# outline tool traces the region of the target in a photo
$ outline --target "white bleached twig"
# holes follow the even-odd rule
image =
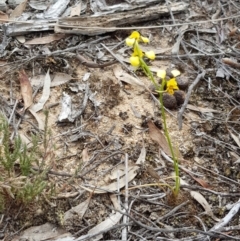
[[[128,155],[126,152],[125,157],[125,197],[124,208],[126,213],[128,213]],[[127,240],[128,232],[128,227],[127,225],[123,228],[122,233],[122,240]],[[127,215],[124,215],[123,218],[123,224],[124,224],[128,223],[129,219]]]

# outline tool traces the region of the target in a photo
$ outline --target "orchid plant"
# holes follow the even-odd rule
[[[159,93],[159,100],[161,108],[161,113],[162,115],[164,132],[169,146],[174,163],[175,179],[175,186],[172,190],[175,197],[177,197],[180,189],[179,167],[177,158],[176,158],[173,147],[168,130],[164,106],[163,101],[163,93],[167,93],[173,95],[175,90],[179,89],[177,84],[176,77],[181,73],[177,70],[172,70],[171,72],[173,76],[170,80],[166,80],[166,71],[161,69],[157,71],[157,75],[161,80],[161,85],[159,86],[156,81],[151,70],[145,61],[145,57],[150,60],[155,60],[155,55],[154,51],[150,51],[144,52],[141,48],[139,43],[150,43],[149,39],[143,36],[141,36],[139,32],[133,31],[130,36],[126,40],[126,45],[133,48],[133,52],[130,58],[130,63],[133,67],[137,68],[141,68],[149,79],[151,80],[155,87],[157,92]]]

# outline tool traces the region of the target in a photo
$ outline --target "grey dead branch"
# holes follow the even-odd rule
[[[41,220],[41,214],[48,205],[53,209],[46,210],[57,225],[47,223],[27,229],[14,240],[26,239],[67,241],[80,240],[102,240],[109,236],[113,240],[196,240],[239,240],[239,223],[237,217],[239,210],[239,93],[239,41],[238,25],[235,19],[217,21],[221,17],[229,17],[230,13],[225,8],[222,0],[217,6],[209,1],[196,1],[168,2],[134,0],[128,1],[89,1],[74,1],[64,0],[54,1],[31,0],[27,1],[0,1],[0,9],[4,11],[10,6],[13,10],[11,17],[12,22],[2,24],[3,35],[0,47],[1,55],[5,61],[1,65],[3,72],[9,74],[7,91],[1,93],[0,110],[14,129],[11,139],[18,131],[20,137],[31,146],[29,133],[35,133],[44,130],[43,108],[50,108],[50,126],[54,132],[52,137],[56,142],[56,160],[50,163],[47,179],[58,191],[53,199],[45,195],[44,208],[39,208],[32,220]],[[160,68],[181,68],[183,78],[187,78],[190,84],[186,92],[185,101],[179,113],[168,111],[171,134],[179,151],[181,176],[185,183],[182,188],[184,201],[174,206],[166,205],[169,194],[160,184],[171,178],[172,164],[165,138],[160,129],[157,100],[143,76],[129,68],[129,49],[123,45],[124,39],[116,32],[117,38],[113,40],[111,33],[118,27],[134,26],[146,23],[157,19],[157,29],[147,30],[147,34],[154,40],[157,57],[150,65],[154,73]],[[33,92],[23,83],[21,92],[15,93],[11,73],[22,67],[28,69],[27,83],[31,83]],[[92,70],[90,66],[94,66],[117,59],[118,64],[102,69]],[[25,114],[19,118],[18,97],[23,99]],[[72,66],[76,56],[75,51],[86,59],[77,66]],[[225,2],[230,12],[236,11],[237,1]],[[9,183],[1,183],[8,194],[14,198]],[[202,188],[196,180],[201,180],[210,184],[211,189]],[[51,211],[65,200],[67,205],[55,213]],[[0,227],[5,230],[4,222],[9,217],[1,216]],[[89,4],[93,15],[85,17]],[[179,123],[184,132],[177,131],[177,113]],[[185,25],[163,27],[172,23]],[[152,49],[152,45],[143,47],[144,51]],[[8,15],[3,12],[3,21],[7,20]],[[76,76],[75,68],[82,73]],[[148,131],[146,123],[152,123]],[[54,68],[61,61],[60,67]],[[192,138],[186,136],[191,132]],[[197,21],[210,20],[203,23]]]
[[[14,36],[26,34],[31,32],[46,31],[54,30],[57,33],[82,34],[92,36],[109,32],[115,31],[114,27],[119,27],[128,24],[140,23],[140,22],[153,20],[165,15],[169,13],[168,8],[159,4],[152,6],[148,7],[143,12],[143,9],[137,10],[132,10],[125,13],[119,13],[109,14],[105,16],[94,16],[71,18],[52,18],[49,20],[39,19],[41,20],[32,20],[20,22],[5,24],[4,26],[5,34],[8,36]],[[173,12],[176,13],[186,10],[188,5],[183,3],[175,3],[170,6]],[[51,17],[52,14],[45,13],[47,16]],[[107,29],[100,29],[103,28],[114,28],[109,30]],[[92,30],[87,28],[92,27]],[[57,6],[55,10],[59,8]],[[46,18],[44,15],[42,18]],[[59,17],[61,14],[59,12]]]

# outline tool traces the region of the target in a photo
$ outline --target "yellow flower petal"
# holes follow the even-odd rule
[[[174,94],[174,90],[178,90],[179,89],[177,85],[176,79],[174,78],[173,78],[168,81],[167,82],[167,87],[166,91],[170,94],[173,95]]]
[[[166,75],[166,71],[164,70],[158,70],[157,72],[157,76],[163,79],[165,79]]]
[[[167,87],[170,86],[174,87],[172,88],[174,89],[178,89],[177,83],[175,78],[173,78],[168,81],[167,82]]]
[[[141,41],[145,43],[149,43],[149,39],[146,37],[141,36]]]
[[[132,66],[136,67],[140,66],[140,62],[139,57],[135,56],[131,56],[133,57],[130,57],[130,62]]]
[[[167,92],[171,95],[175,94],[174,93],[173,89],[169,88],[168,87]]]
[[[127,46],[132,47],[134,45],[135,41],[135,39],[131,38],[127,38],[125,41]]]
[[[155,55],[154,51],[148,51],[146,52],[145,53],[146,57],[150,59],[150,60],[154,60],[155,59]]]
[[[172,75],[175,77],[179,76],[181,74],[179,70],[175,69],[171,71]]]
[[[133,31],[129,37],[130,38],[134,39],[139,40],[140,36],[140,33],[136,31]]]

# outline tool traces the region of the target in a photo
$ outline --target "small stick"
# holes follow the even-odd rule
[[[128,213],[128,155],[126,152],[125,157],[125,197],[124,208],[126,213]],[[122,240],[127,240],[128,232],[128,227],[127,225],[125,226],[124,227],[122,231]],[[123,224],[124,224],[128,223],[129,219],[128,216],[124,215],[123,218]]]
[[[18,100],[16,100],[14,105],[13,108],[12,112],[8,120],[8,124],[10,124],[14,114],[17,106]]]
[[[206,71],[204,70],[203,69],[202,73],[198,74],[198,75],[194,81],[189,87],[185,100],[180,110],[179,110],[177,119],[178,119],[179,130],[183,129],[182,128],[182,117],[185,109],[188,103],[191,93],[194,88],[198,83],[205,75]]]
[[[90,68],[102,68],[113,65],[114,64],[118,62],[115,60],[108,62],[109,63],[100,64],[90,61],[86,60],[83,56],[78,53],[77,53],[76,57],[79,61],[82,64]]]
[[[221,197],[240,197],[240,193],[238,192],[233,192],[229,193],[223,192],[219,192],[209,189],[204,188],[200,186],[194,185],[188,186],[190,185],[181,185],[182,188],[188,189],[196,191],[205,192],[211,193],[215,195],[217,195]]]
[[[230,66],[234,68],[238,68],[239,70],[240,66],[240,63],[238,63],[235,61],[229,58],[222,58],[222,62],[225,64]]]
[[[167,218],[171,216],[175,213],[181,208],[190,202],[188,201],[190,200],[186,201],[177,206],[164,215],[159,217],[155,222],[157,222],[157,223],[161,220],[167,219]]]
[[[204,176],[196,173],[194,173],[186,168],[179,164],[179,166],[178,164],[179,168],[186,172],[192,173],[194,175],[201,176],[199,177]],[[160,152],[161,154],[165,159],[166,160],[172,163],[173,163],[173,161],[166,153],[161,150]]]

